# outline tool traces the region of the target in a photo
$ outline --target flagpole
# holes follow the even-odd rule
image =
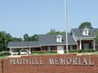
[[[68,31],[67,18],[67,0],[64,0],[65,2],[64,1],[65,5],[65,23],[66,35],[66,49],[67,55],[69,53],[68,48]]]

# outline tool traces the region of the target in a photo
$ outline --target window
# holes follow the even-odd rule
[[[63,38],[62,40],[62,35],[57,35],[56,38],[56,42],[62,42]]]
[[[73,50],[74,49],[73,46],[70,46],[70,50]]]
[[[52,47],[51,46],[47,46],[46,50],[49,51],[53,50],[52,49]]]
[[[83,35],[85,36],[89,35],[89,30],[90,29],[86,28],[83,30]]]

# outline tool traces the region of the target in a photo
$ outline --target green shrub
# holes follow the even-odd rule
[[[37,53],[37,54],[41,54],[50,53],[58,53],[55,51],[32,51],[31,55],[32,54]]]
[[[38,53],[38,51],[32,51],[31,53],[33,54],[34,53]]]
[[[12,55],[8,52],[2,52],[1,54],[0,52],[0,56],[5,56]]]
[[[44,54],[46,52],[40,51],[32,51],[32,54],[36,53],[39,54]]]
[[[0,53],[0,56],[2,56],[2,53]]]
[[[67,53],[65,49],[64,53]]]
[[[46,53],[57,53],[57,51],[46,51]]]
[[[86,50],[82,50],[82,52],[95,52],[95,50],[91,49],[87,50],[89,49],[84,49]]]
[[[69,53],[81,53],[83,51],[79,50],[69,50]],[[64,52],[65,53],[67,53],[66,49]]]
[[[95,50],[90,49],[88,50],[69,50],[69,53],[77,53],[88,52],[95,52]],[[63,52],[66,53],[66,52],[67,51]]]
[[[3,56],[11,55],[9,52],[5,52],[4,51]]]
[[[38,51],[38,54],[44,54],[46,53],[42,51]]]

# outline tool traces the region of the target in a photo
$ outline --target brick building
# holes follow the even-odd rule
[[[57,53],[62,54],[64,53],[64,50],[66,50],[66,35],[37,35],[39,36],[39,40],[38,41],[26,42],[10,42],[8,43],[8,47],[10,51],[11,54],[13,54],[13,50],[20,49],[27,49],[29,53],[29,54],[33,51],[57,51]],[[85,28],[83,29],[72,29],[70,34],[68,34],[68,49],[71,50],[75,49],[82,50],[88,50],[90,49],[97,50],[96,48],[96,44],[94,39],[95,37],[96,31],[98,31],[98,29],[91,29]]]

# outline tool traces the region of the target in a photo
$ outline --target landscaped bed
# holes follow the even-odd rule
[[[86,51],[88,50],[83,51],[77,50],[70,50],[69,53],[70,54],[85,55],[98,55],[98,51],[92,51],[94,50]],[[50,51],[46,52],[40,51],[34,51],[30,54],[33,55],[57,55],[57,52],[55,51]],[[9,57],[18,57],[25,56],[23,55],[16,55],[10,56],[10,54],[8,53],[3,53],[1,54],[0,52],[0,59],[7,59]],[[26,56],[28,56],[28,55],[24,55]],[[65,53],[66,55],[66,50]],[[29,56],[30,56],[31,55],[29,55]]]

